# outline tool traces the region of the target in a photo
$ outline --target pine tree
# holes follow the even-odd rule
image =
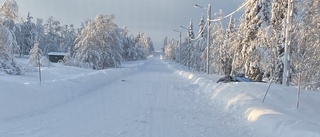
[[[40,48],[39,47],[39,42],[35,42],[33,48],[31,49],[29,55],[30,53],[30,57],[28,61],[28,64],[32,66],[38,67],[39,65],[43,67],[48,67],[50,66],[50,62],[46,56],[43,56],[43,54]]]
[[[230,19],[227,30],[226,31],[226,36],[224,44],[224,49],[226,53],[226,64],[224,72],[225,72],[225,75],[230,76],[228,75],[233,75],[234,68],[233,67],[235,59],[236,53],[235,54],[236,49],[236,45],[234,43],[236,42],[237,32],[236,20],[231,16]]]
[[[168,46],[168,37],[165,37],[163,43],[162,51],[164,52],[164,51],[166,47],[167,44]]]
[[[39,48],[39,43],[37,42],[33,45],[35,46],[31,49],[29,55],[30,53],[30,57],[28,61],[28,64],[36,67],[37,66],[40,64],[40,58],[42,57],[42,53],[40,49]]]
[[[194,31],[192,19],[191,18],[189,23],[188,30],[188,36],[190,39],[194,39],[195,35],[194,37]]]
[[[44,40],[45,45],[43,45],[43,54],[46,55],[50,52],[62,52],[61,44],[61,37],[60,35],[62,28],[60,25],[60,22],[53,19],[53,17],[49,17],[47,21],[44,24],[44,32],[45,36],[43,40]]]
[[[43,20],[41,19],[37,19],[36,24],[35,22],[35,27],[34,31],[35,35],[35,41],[37,41],[39,45],[39,47],[43,52],[46,48],[46,44],[44,29]]]
[[[190,22],[188,28],[188,37],[187,42],[188,40],[187,44],[188,42],[187,49],[188,58],[188,62],[187,65],[188,63],[188,68],[190,69],[192,65],[192,61],[191,56],[192,58],[192,53],[191,53],[193,50],[193,42],[192,42],[195,37],[194,35],[194,31],[192,19],[190,19]]]
[[[26,21],[23,21],[20,26],[21,28],[20,34],[21,39],[18,43],[20,48],[20,57],[24,55],[29,53],[34,44],[35,38],[35,24],[31,22],[31,19],[34,18],[30,16],[30,13],[28,13]]]
[[[203,14],[202,14],[199,24],[198,23],[199,28],[199,32],[198,33],[202,39],[203,38],[206,37],[205,34],[205,29],[204,31],[205,27],[205,23],[204,19]]]
[[[241,51],[241,59],[239,60],[244,60],[243,64],[244,68],[245,75],[252,79],[256,81],[261,81],[262,79],[263,69],[261,66],[263,56],[261,52],[265,45],[264,44],[261,38],[259,36],[264,33],[263,32],[261,28],[264,27],[268,26],[270,17],[270,8],[269,10],[270,1],[268,0],[248,0],[244,3],[248,2],[248,3],[245,8],[245,12],[243,16],[244,18],[241,23],[240,28],[241,34],[243,38],[241,38],[242,40],[240,47]],[[261,45],[263,47],[258,47]]]
[[[275,61],[275,67],[273,71],[271,71],[271,75],[273,75],[274,72],[274,79],[275,79],[277,83],[282,84],[283,74],[283,62],[282,58],[284,54],[284,42],[285,22],[287,10],[287,1],[277,0],[273,0],[272,5],[272,16],[271,20],[272,30],[272,34],[270,38],[271,39],[270,48],[275,50],[273,52],[274,56],[273,59],[271,59],[274,63]]]
[[[199,27],[198,37],[199,36],[200,36],[198,39],[194,40],[191,41],[190,52],[190,67],[197,71],[204,71],[205,69],[205,64],[204,60],[205,60],[204,54],[203,54],[206,48],[206,39],[205,22],[203,16],[204,15],[202,15],[198,25]],[[193,26],[194,25],[190,24],[189,29],[189,36],[191,33],[191,38],[194,39],[193,31]]]
[[[227,64],[226,63],[227,60],[226,53],[227,55],[226,50],[224,46],[225,38],[225,32],[223,28],[222,23],[223,22],[219,21],[211,24],[212,28],[211,34],[210,35],[212,39],[211,44],[210,53],[210,58],[211,62],[210,67],[210,72],[221,74],[225,73],[224,71]],[[223,16],[222,10],[219,10],[221,11],[217,14],[219,18]],[[203,53],[206,54],[206,52]]]
[[[66,25],[62,26],[60,32],[59,31],[60,35],[59,39],[60,37],[59,43],[60,41],[59,45],[60,45],[58,49],[59,52],[66,53],[70,50],[74,48],[75,44],[74,42],[77,35],[76,30],[72,24],[70,25]]]

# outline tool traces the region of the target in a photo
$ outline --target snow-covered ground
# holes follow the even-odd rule
[[[222,76],[208,76],[201,74],[197,74],[180,69],[176,71],[176,73],[188,79],[193,83],[198,85],[202,88],[199,93],[209,98],[212,105],[219,105],[223,107],[226,112],[245,120],[248,123],[252,130],[252,136],[261,137],[320,137],[320,92],[302,90],[301,92],[299,108],[297,110],[297,97],[298,89],[295,87],[286,87],[279,85],[272,84],[263,104],[262,101],[268,88],[269,83],[224,83],[214,83],[218,80],[217,78]]]
[[[320,92],[302,91],[300,108],[296,110],[296,88],[277,85],[272,85],[269,93],[264,103],[260,103],[269,84],[265,83],[215,83],[222,76],[213,75],[209,76],[190,71],[177,65],[163,61],[159,52],[145,61],[124,63],[122,68],[97,71],[55,64],[52,68],[42,68],[43,82],[40,86],[37,72],[29,72],[22,76],[0,76],[0,137],[125,137],[241,137],[252,136],[261,137],[265,136],[270,137],[280,136],[285,137],[299,136],[320,137]],[[27,60],[20,60],[21,63]]]

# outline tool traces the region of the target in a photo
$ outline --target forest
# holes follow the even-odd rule
[[[213,20],[210,20],[209,31],[209,38],[208,35],[208,22],[203,15],[197,26],[191,19],[188,29],[188,33],[186,38],[181,43],[177,40],[165,38],[163,48],[166,58],[188,67],[193,70],[215,74],[236,76],[237,75],[243,75],[255,81],[267,81],[272,80],[279,84],[294,85],[298,85],[300,79],[302,86],[307,89],[319,90],[320,86],[320,50],[319,46],[320,42],[320,4],[319,0],[245,0],[241,6],[242,16],[237,18],[231,16],[227,18],[222,11],[214,14]],[[194,32],[194,26],[199,27],[199,33]],[[284,76],[287,77],[288,81],[283,81]],[[210,47],[207,46],[208,40]]]
[[[0,74],[3,73],[11,75],[22,75],[26,70],[15,61],[15,57],[30,57],[29,62],[30,65],[39,66],[48,66],[50,63],[48,59],[48,53],[53,52],[65,53],[67,54],[61,63],[66,65],[75,66],[97,70],[115,67],[120,67],[122,61],[132,61],[145,59],[154,49],[152,39],[143,33],[140,33],[136,35],[131,35],[126,27],[120,28],[114,23],[115,15],[106,15],[98,14],[94,19],[84,21],[78,29],[73,25],[63,25],[52,17],[50,17],[45,21],[39,18],[34,19],[29,12],[25,20],[22,19],[18,22],[18,5],[15,0],[6,0],[2,5],[0,9]]]
[[[318,0],[290,0],[286,1],[280,0],[246,0],[240,7],[243,14],[239,17],[225,16],[222,10],[214,15],[209,22],[203,14],[197,24],[190,20],[187,37],[180,41],[168,38],[164,38],[163,49],[166,58],[181,64],[193,70],[210,74],[215,74],[231,76],[243,75],[255,81],[274,81],[279,84],[290,85],[298,85],[299,80],[305,89],[320,90],[320,51],[319,47],[320,21],[320,5]],[[120,67],[122,61],[144,60],[154,49],[152,39],[143,33],[131,35],[126,27],[120,28],[114,23],[115,15],[105,15],[99,14],[91,20],[85,20],[78,29],[73,25],[63,25],[51,16],[46,20],[35,18],[29,13],[25,19],[18,20],[18,4],[13,0],[6,0],[1,7],[0,12],[0,74],[22,75],[26,70],[15,61],[15,57],[30,57],[29,64],[34,65],[48,66],[48,53],[53,52],[68,53],[62,62],[66,65],[75,66],[98,70],[115,67]],[[197,27],[198,32],[193,31]]]

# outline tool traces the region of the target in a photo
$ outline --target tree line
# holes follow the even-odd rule
[[[320,50],[319,46],[320,42],[320,2],[317,0],[293,0],[293,20],[287,34],[286,33],[288,11],[288,0],[245,0],[243,4],[244,6],[243,15],[238,18],[230,17],[228,21],[221,20],[214,22],[210,26],[210,39],[209,72],[223,75],[243,75],[255,81],[261,81],[264,79],[272,79],[281,85],[284,71],[284,51],[286,35],[290,35],[290,49],[289,53],[290,59],[290,78],[290,84],[297,85],[299,79],[298,75],[302,74],[301,81],[305,88],[316,90],[320,88],[320,64]],[[207,43],[207,32],[205,28],[208,27],[203,15],[198,25],[200,31],[195,35],[192,20],[188,28],[188,35],[181,44],[181,64],[189,67],[194,70],[201,71],[206,71]],[[167,59],[179,62],[179,42],[173,39],[164,38],[164,51]],[[223,18],[223,12],[220,10],[214,18],[219,19]]]
[[[45,58],[47,58],[49,52],[57,52],[68,53],[63,62],[67,65],[82,67],[98,70],[113,67],[120,67],[121,61],[132,61],[145,59],[154,49],[152,39],[143,33],[140,33],[136,35],[130,35],[126,27],[124,28],[119,28],[113,21],[115,17],[114,15],[98,15],[92,20],[87,20],[81,24],[80,28],[77,28],[73,25],[63,25],[52,17],[50,17],[45,21],[42,19],[37,19],[33,23],[33,18],[29,12],[25,20],[17,21],[18,15],[18,5],[15,0],[6,0],[0,8],[0,73],[12,74],[13,75],[20,75],[24,73],[23,68],[17,63],[16,63],[14,55],[21,57],[26,55],[30,56],[29,62],[34,65],[40,63],[44,67],[46,62],[37,60],[38,56]]]

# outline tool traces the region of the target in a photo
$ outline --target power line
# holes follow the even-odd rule
[[[209,21],[211,22],[215,22],[220,21],[227,18],[231,16],[243,8],[248,5],[250,1],[248,1],[245,3],[237,9],[229,14],[221,18],[216,19],[212,20]]]

